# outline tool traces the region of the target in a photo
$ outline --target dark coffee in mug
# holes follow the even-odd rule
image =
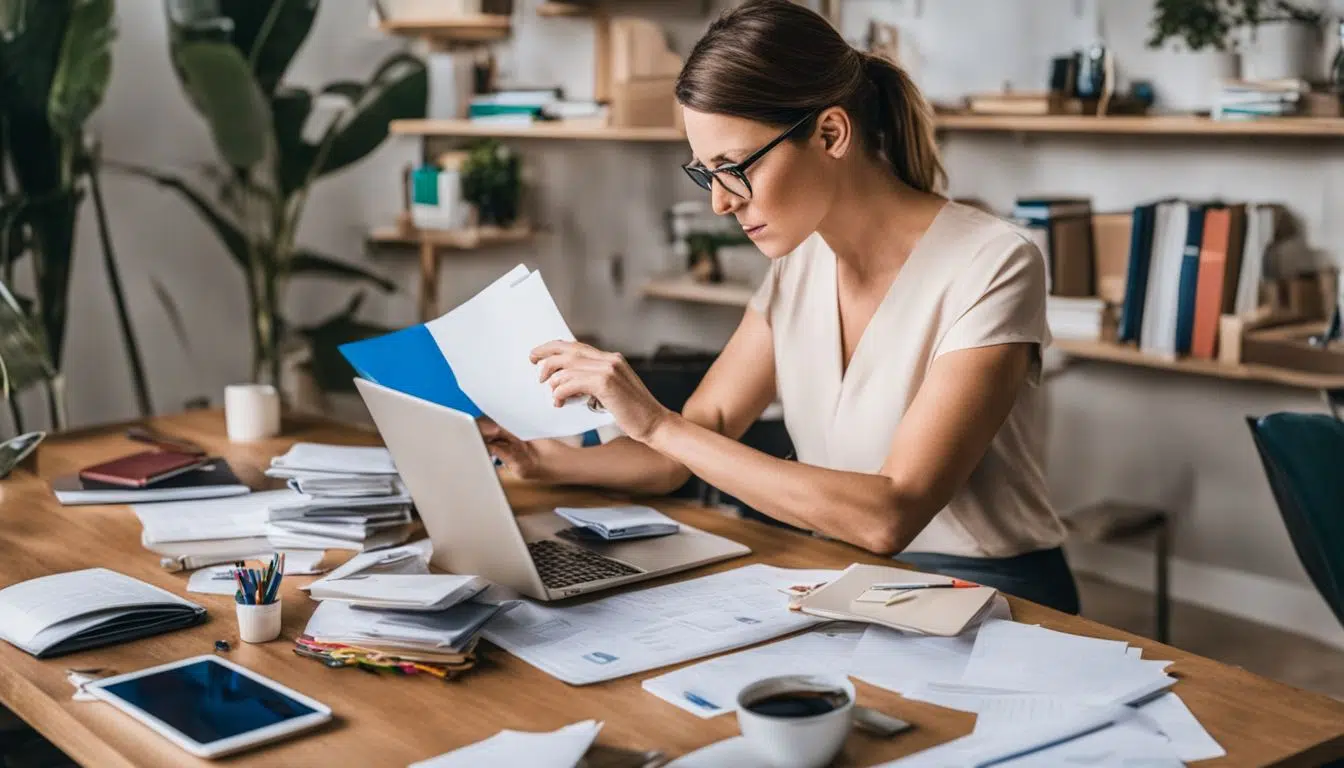
[[[788,718],[803,718],[825,714],[845,706],[849,700],[847,693],[841,690],[833,689],[827,690],[802,689],[793,691],[784,691],[771,694],[752,701],[745,708],[754,713],[769,717]]]

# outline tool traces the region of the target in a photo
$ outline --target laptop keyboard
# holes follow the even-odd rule
[[[641,573],[641,570],[582,548],[547,539],[528,543],[528,548],[543,583],[547,588],[556,589],[578,584]]]

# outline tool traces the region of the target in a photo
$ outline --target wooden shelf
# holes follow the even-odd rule
[[[578,17],[585,18],[594,16],[597,11],[595,4],[578,2],[542,2],[535,11],[539,16],[548,17]]]
[[[1011,116],[968,114],[944,114],[936,116],[940,130],[959,132],[985,132],[1187,136],[1344,138],[1344,118],[1269,118],[1241,121],[1219,121],[1197,116],[1134,116],[1116,115],[1104,117],[1065,115],[1037,116]]]
[[[695,303],[737,307],[746,307],[756,289],[748,285],[733,283],[708,284],[696,282],[688,276],[683,275],[652,280],[643,287],[643,294],[649,297]]]
[[[438,19],[411,19],[383,21],[379,27],[387,33],[453,42],[489,42],[507,38],[511,31],[511,18],[506,15],[481,15],[449,17]]]
[[[1053,346],[1068,355],[1080,358],[1231,380],[1268,383],[1305,389],[1322,390],[1344,388],[1344,375],[1325,374],[1256,364],[1229,365],[1218,361],[1189,358],[1168,359],[1145,354],[1133,346],[1106,342],[1058,339]]]
[[[390,130],[393,134],[450,137],[482,137],[593,140],[648,142],[685,142],[685,135],[676,128],[613,127],[601,123],[579,120],[547,121],[518,125],[479,123],[467,120],[396,120],[391,123]]]
[[[1309,138],[1344,138],[1344,118],[1269,118],[1253,121],[1215,121],[1207,118],[1178,116],[1114,116],[1102,118],[1075,116],[1045,116],[939,115],[938,128],[945,132],[1181,136]],[[391,123],[391,133],[405,135],[626,141],[679,142],[686,140],[684,134],[676,128],[624,128],[583,121],[551,121],[517,125],[478,123],[465,120],[402,120]]]
[[[533,228],[524,225],[504,229],[491,227],[457,230],[423,230],[406,232],[395,226],[380,227],[370,232],[368,240],[374,244],[412,246],[428,245],[441,249],[470,250],[498,245],[529,241],[534,235]]]

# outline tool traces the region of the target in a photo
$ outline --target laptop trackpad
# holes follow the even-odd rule
[[[647,571],[656,571],[686,564],[700,559],[708,548],[706,539],[718,539],[682,523],[680,533],[649,538],[615,542],[595,541],[577,541],[573,538],[557,536],[560,531],[572,527],[570,522],[550,511],[521,515],[516,520],[527,542],[550,538],[587,549]]]

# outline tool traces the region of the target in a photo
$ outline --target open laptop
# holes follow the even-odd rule
[[[497,471],[473,416],[356,377],[358,389],[412,497],[433,545],[432,564],[447,571],[481,576],[539,600],[554,600],[606,589],[748,554],[749,547],[683,524],[678,534],[619,542],[571,540],[557,535],[572,525],[550,509],[515,517],[500,483]]]

